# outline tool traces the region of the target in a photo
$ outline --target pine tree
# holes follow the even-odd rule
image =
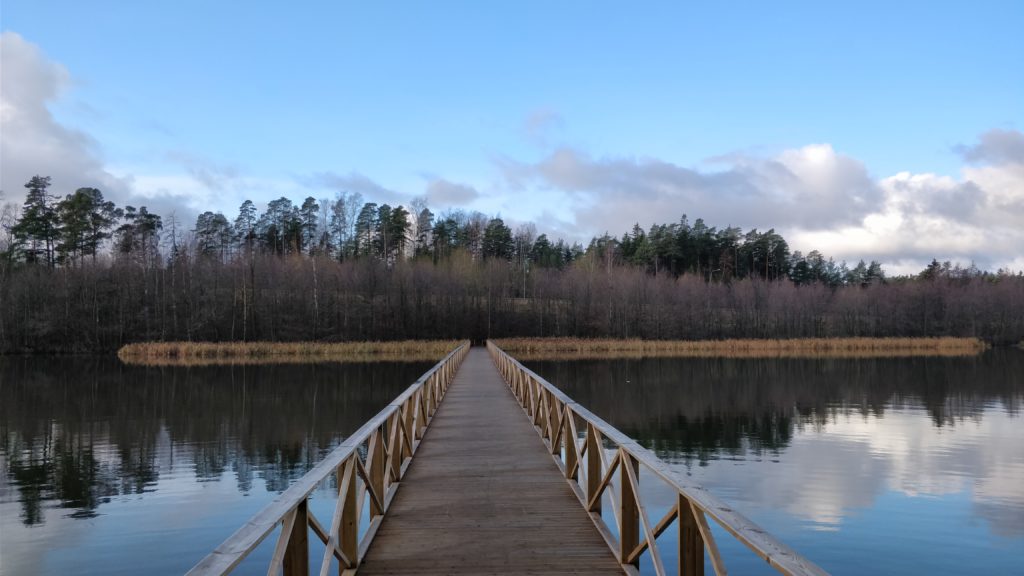
[[[301,206],[298,211],[298,215],[300,231],[301,243],[311,255],[314,252],[317,241],[318,219],[320,207],[316,200],[312,197],[307,197]]]
[[[55,250],[58,239],[59,230],[58,226],[59,220],[53,197],[47,192],[51,182],[51,178],[35,175],[25,185],[28,191],[19,222],[13,227],[12,232],[17,243],[21,246],[27,263],[44,262],[52,268],[55,263]]]
[[[80,258],[91,255],[94,260],[102,242],[111,236],[110,230],[123,213],[110,201],[105,201],[100,190],[93,188],[79,188],[75,193],[67,196],[56,207],[60,225],[60,236],[57,250],[60,261],[73,261],[76,257]]]
[[[512,237],[511,229],[499,218],[493,218],[488,223],[484,231],[483,240],[483,256],[486,258],[495,258],[499,259],[510,260],[514,251],[514,243]]]

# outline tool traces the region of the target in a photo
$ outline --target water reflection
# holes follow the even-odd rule
[[[428,369],[431,363],[396,363],[144,368],[122,366],[116,359],[26,359],[0,359],[0,525],[4,550],[0,573],[59,571],[58,562],[48,570],[34,553],[33,564],[19,562],[28,558],[28,548],[61,547],[54,535],[39,543],[31,535],[75,531],[71,523],[104,528],[119,523],[143,510],[156,516],[165,513],[180,520],[209,514],[216,506],[218,530],[239,525],[260,502],[244,505],[235,513],[230,503],[258,492],[261,503],[281,491]],[[146,531],[154,519],[134,518],[127,522],[129,531]],[[222,537],[219,533],[185,545],[200,549]],[[198,556],[178,559],[172,572],[189,566]],[[167,540],[162,545],[169,557],[181,554]],[[77,565],[76,573],[89,563]]]
[[[917,571],[930,561],[937,572],[975,571],[980,556],[983,565],[994,570],[1020,565],[1024,541],[1024,421],[1019,415],[1024,393],[1024,352],[997,349],[975,358],[836,359],[652,359],[528,363],[532,368],[611,423],[682,469],[831,571],[852,574],[888,566],[891,571]]]
[[[665,358],[528,363],[532,368],[620,429],[667,456],[704,461],[727,454],[772,453],[789,446],[795,432],[808,427],[821,429],[839,417],[853,415],[884,417],[886,411],[923,405],[935,427],[949,426],[978,417],[996,400],[1009,414],[1018,414],[1024,392],[1024,354],[1000,350],[972,358],[840,359],[694,359]]]

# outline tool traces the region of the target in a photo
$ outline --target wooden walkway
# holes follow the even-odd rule
[[[562,475],[483,347],[470,350],[439,408],[381,526],[359,569],[359,574],[624,574],[622,569]]]

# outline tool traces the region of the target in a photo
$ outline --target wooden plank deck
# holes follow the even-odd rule
[[[624,572],[564,479],[483,347],[470,350],[444,399],[359,570],[359,575],[394,574],[620,574]]]

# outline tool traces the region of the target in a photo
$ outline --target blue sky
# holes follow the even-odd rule
[[[362,188],[367,198],[398,203],[427,193],[433,207],[479,209],[559,235],[582,238],[608,229],[617,235],[632,226],[705,215],[713,225],[776,226],[804,250],[816,247],[843,258],[878,258],[899,270],[936,257],[1024,268],[1024,237],[1012,233],[1024,223],[1024,159],[1014,156],[1024,141],[1024,2],[737,3],[513,2],[352,3],[68,2],[5,0],[0,17],[5,36],[3,84],[8,87],[55,75],[54,89],[6,96],[9,111],[25,109],[73,147],[112,193],[189,215],[212,206],[232,216],[242,198],[330,196],[337,187]],[[69,188],[91,184],[47,168],[73,152],[46,145],[37,156],[14,150],[25,126],[5,115],[3,190],[12,199],[24,174],[53,172],[55,182]],[[954,220],[970,243],[921,243],[935,229],[932,216]],[[897,216],[908,237],[893,241],[886,227]],[[943,214],[943,206],[967,206],[973,220]],[[980,250],[994,242],[1012,245],[996,257]],[[40,99],[50,118],[24,99]],[[984,236],[993,224],[1001,228],[998,237]]]

